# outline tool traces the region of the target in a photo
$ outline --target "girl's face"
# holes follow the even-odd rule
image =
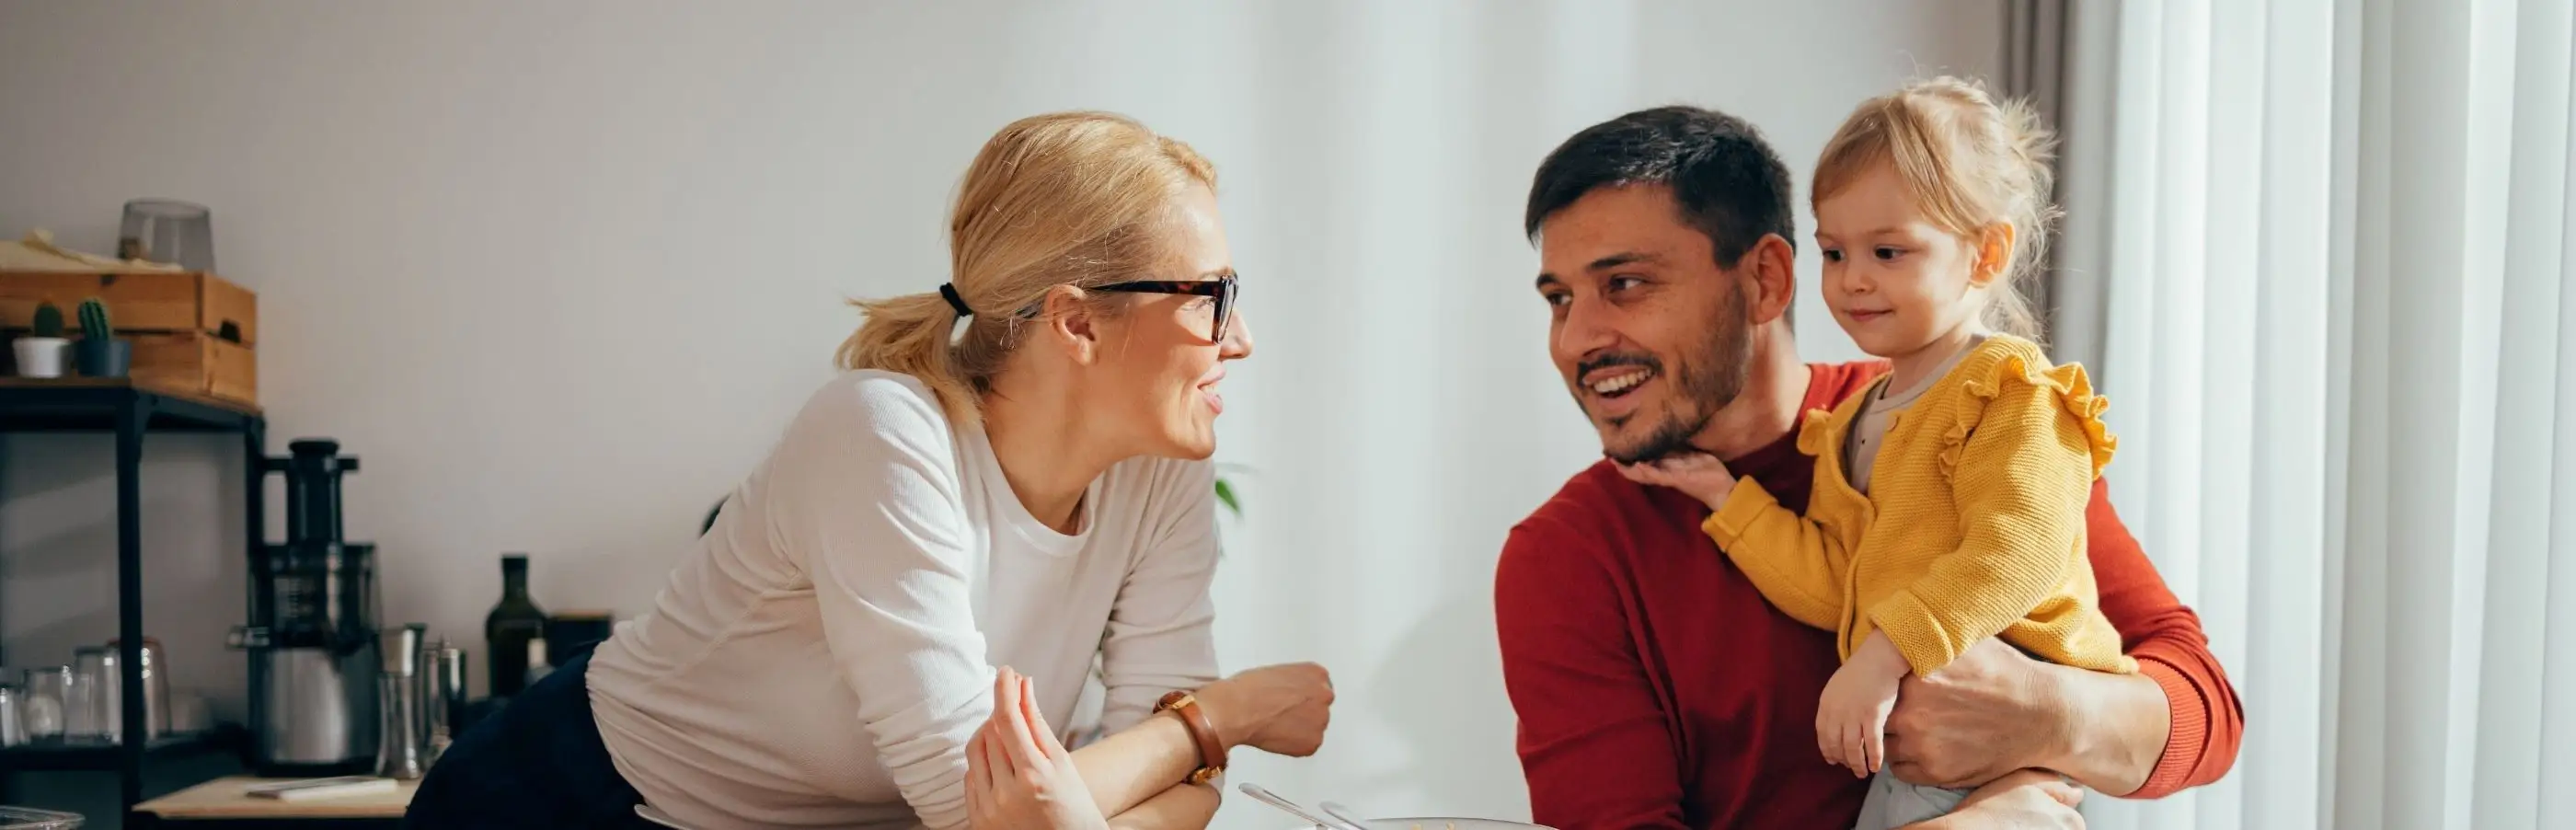
[[[1985,289],[1998,271],[1999,252],[2009,249],[2008,225],[2000,232],[2006,240],[2002,246],[1964,239],[1938,226],[1918,208],[1892,166],[1883,163],[1816,205],[1818,245],[1823,259],[1823,297],[1837,321],[1866,353],[1897,361],[1934,346],[1951,343],[1981,327],[1980,317],[1986,302]]]

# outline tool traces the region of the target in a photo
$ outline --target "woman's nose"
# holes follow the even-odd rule
[[[1225,359],[1241,359],[1249,357],[1253,351],[1253,337],[1249,323],[1240,312],[1230,312],[1225,340],[1220,344],[1220,358]]]

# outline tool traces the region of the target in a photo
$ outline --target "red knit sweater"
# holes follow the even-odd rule
[[[1498,568],[1495,602],[1507,689],[1520,721],[1518,744],[1537,822],[1559,828],[1801,828],[1849,826],[1856,818],[1868,782],[1820,760],[1813,732],[1818,696],[1838,663],[1832,633],[1804,626],[1774,609],[1699,529],[1707,507],[1676,491],[1636,486],[1604,462],[1583,471],[1511,532]],[[2125,649],[2166,692],[2172,715],[2171,735],[2160,762],[2136,797],[2151,798],[2214,781],[2232,767],[2243,728],[2242,709],[2192,610],[2180,604],[2116,516],[2097,481],[2087,524],[2102,610],[2122,635]],[[1732,471],[1755,479],[1790,508],[1804,510],[1814,461],[1796,451],[1794,430],[1766,447],[1729,464]],[[1883,362],[1816,366],[1803,409],[1829,409],[1885,370]]]

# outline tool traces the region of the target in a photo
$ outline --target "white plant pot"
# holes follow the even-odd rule
[[[34,378],[54,378],[63,376],[66,356],[71,341],[65,338],[28,336],[16,339],[13,343],[19,376]]]

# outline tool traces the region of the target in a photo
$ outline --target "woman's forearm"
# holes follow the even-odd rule
[[[1113,816],[1108,823],[1113,830],[1201,830],[1211,823],[1221,803],[1221,795],[1214,787],[1207,785],[1182,784],[1169,788],[1127,811]]]
[[[1159,795],[1175,789],[1199,766],[1199,747],[1178,716],[1169,712],[1156,714],[1135,725],[1072,752],[1075,765],[1103,815],[1120,817]]]

